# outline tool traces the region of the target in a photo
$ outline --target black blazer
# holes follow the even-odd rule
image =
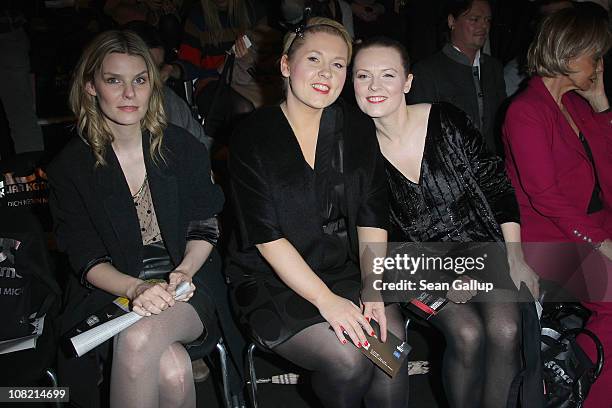
[[[68,254],[75,276],[70,280],[68,302],[62,324],[62,331],[68,330],[114,299],[113,295],[96,288],[86,289],[81,276],[99,259],[107,257],[118,270],[132,276],[138,276],[142,267],[143,249],[139,223],[129,188],[114,151],[109,147],[106,151],[106,165],[96,167],[92,151],[83,140],[76,138],[68,144],[49,167],[48,176],[51,189],[49,201],[55,224],[54,229],[59,248]],[[170,124],[164,132],[163,147],[164,162],[155,163],[149,155],[150,140],[147,132],[143,132],[143,147],[147,175],[159,226],[165,245],[174,264],[178,265],[182,260],[186,246],[186,233],[190,221],[207,220],[220,212],[223,205],[223,195],[220,188],[212,183],[207,149],[185,130]],[[209,268],[219,264],[214,251],[205,267]]]

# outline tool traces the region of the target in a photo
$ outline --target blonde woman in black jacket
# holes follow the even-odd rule
[[[50,203],[55,222],[55,231],[60,249],[67,253],[76,274],[69,282],[69,300],[62,323],[65,332],[118,296],[127,297],[134,312],[147,316],[114,338],[110,401],[112,407],[195,407],[195,396],[190,359],[183,345],[202,342],[214,324],[214,304],[203,282],[204,270],[220,266],[214,248],[218,234],[215,215],[222,209],[223,197],[219,188],[211,183],[207,150],[184,130],[165,123],[159,74],[146,46],[137,35],[128,31],[111,31],[99,35],[86,49],[75,71],[70,98],[71,106],[76,116],[79,138],[72,140],[48,170],[51,187]],[[191,282],[191,293],[177,301],[173,299],[176,286],[182,282]],[[161,282],[148,282],[150,277],[161,278]]]

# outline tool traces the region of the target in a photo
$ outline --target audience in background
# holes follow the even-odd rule
[[[499,61],[481,51],[487,39],[491,24],[491,8],[488,0],[464,0],[451,2],[448,11],[448,27],[450,31],[450,40],[441,51],[415,65],[413,72],[414,76],[413,86],[407,97],[409,103],[434,102],[449,102],[464,111],[485,138],[487,149],[494,154],[502,149],[495,133],[495,121],[498,109],[506,97],[502,66]]]
[[[183,0],[106,0],[104,4],[104,12],[112,18],[117,24],[121,26],[133,21],[144,21],[158,28],[162,39],[164,48],[168,57],[175,58],[182,34],[181,19],[180,11],[182,6]]]
[[[187,130],[199,141],[206,146],[209,153],[213,143],[213,139],[205,134],[203,126],[193,117],[196,115],[190,106],[173,91],[168,85],[164,84],[163,88],[164,98],[164,109],[168,123],[174,124]],[[168,64],[164,63],[165,51],[159,35],[156,29],[152,26],[144,22],[135,21],[125,25],[124,28],[133,31],[141,37],[149,48],[152,57],[160,72],[161,80],[165,83],[169,75],[169,71],[173,68]]]
[[[249,76],[248,70],[253,64],[255,56],[253,47],[249,47],[244,35],[259,24],[265,24],[265,18],[260,2],[248,0],[202,0],[194,5],[185,22],[183,39],[178,54],[179,59],[174,66],[171,76],[186,79],[197,79],[196,99],[200,112],[205,115],[213,111],[212,104],[219,105],[215,112],[224,112],[225,117],[218,120],[225,123],[232,121],[235,117],[251,112],[255,106],[249,98],[236,91],[233,86],[221,95],[217,90],[217,86],[222,86],[218,80],[226,62],[227,53],[230,52],[235,56],[234,69]],[[236,69],[237,65],[245,69]],[[210,136],[216,137],[215,133]]]
[[[2,78],[0,82],[0,97],[8,122],[16,154],[44,150],[43,135],[35,112],[34,97],[32,92],[33,86],[30,73],[30,61],[29,57],[30,45],[27,34],[24,29],[26,18],[13,1],[3,1],[0,5],[0,53],[1,57],[0,64],[0,74]]]
[[[559,10],[574,6],[571,0],[540,0],[536,2],[537,6],[537,15],[533,15],[529,25],[530,35],[523,35],[523,40],[518,55],[507,63],[504,67],[504,77],[506,88],[506,93],[509,97],[515,94],[528,77],[527,68],[527,51],[529,46],[533,40],[533,36],[538,25],[543,18]]]
[[[281,8],[286,18],[287,22],[294,24],[299,23],[304,17],[306,7],[310,17],[316,17],[314,16],[329,18],[342,24],[354,40],[353,16],[353,12],[350,5],[344,0],[281,0]]]

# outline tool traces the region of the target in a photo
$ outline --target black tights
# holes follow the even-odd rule
[[[481,408],[492,408],[505,407],[511,382],[520,369],[519,338],[520,316],[517,303],[486,302],[482,301],[463,304],[448,303],[438,315],[430,320],[433,325],[443,332],[447,344],[443,361],[443,382],[449,404],[454,408],[476,407]]]
[[[350,341],[344,345],[339,342],[334,332],[329,329],[329,324],[325,322],[308,327],[273,349],[276,353],[299,366],[312,371],[312,388],[324,407],[345,408],[360,408],[363,401],[365,407],[388,408],[403,408],[408,406],[408,384],[407,359],[393,379],[377,367],[360,352]],[[405,339],[403,319],[397,305],[386,306],[386,313],[388,330],[401,339]]]

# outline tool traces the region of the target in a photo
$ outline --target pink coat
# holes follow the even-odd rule
[[[523,242],[599,242],[612,236],[612,113],[594,113],[589,104],[575,92],[565,93],[563,103],[590,146],[600,184],[604,209],[591,215],[586,214],[595,183],[594,169],[580,141],[563,115],[540,78],[535,76],[529,83],[528,88],[517,96],[508,110],[503,129],[507,172],[516,191],[521,217],[521,234]],[[559,279],[581,299],[610,299],[612,288],[610,277],[610,261],[592,268],[584,268],[585,275],[573,274],[582,260],[574,258],[572,247],[531,244],[523,247],[527,261],[541,276],[555,280]],[[603,343],[606,356],[612,353],[612,303],[590,302],[586,305],[594,312],[585,328],[594,332]],[[612,364],[606,360],[602,374],[591,389],[584,408],[611,407],[612,403],[609,386],[612,382]],[[581,336],[578,340],[591,359],[595,360],[595,350],[591,342]],[[578,275],[578,284],[570,283],[569,278]]]
[[[612,113],[595,113],[586,100],[573,91],[563,95],[563,103],[590,146],[600,184],[604,210],[587,216],[587,209],[595,183],[594,169],[580,141],[565,118],[539,76],[530,80],[527,88],[514,99],[509,108],[503,127],[503,137],[506,156],[506,167],[510,180],[515,188],[521,216],[521,237],[524,242],[570,242],[583,241],[596,243],[612,237]]]

